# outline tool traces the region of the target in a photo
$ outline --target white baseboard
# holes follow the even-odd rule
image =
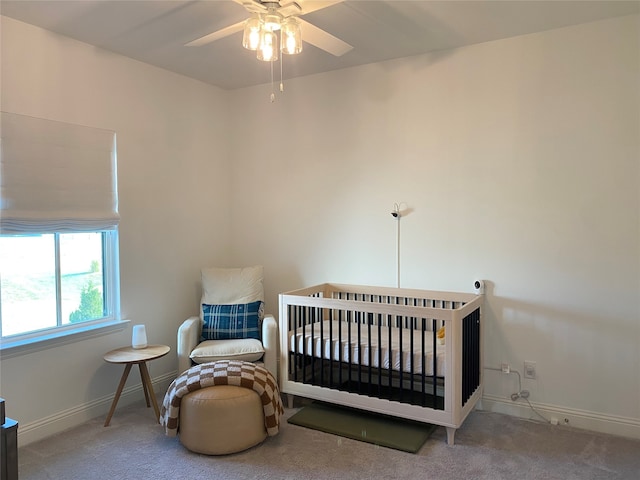
[[[640,439],[640,420],[636,418],[623,417],[545,404],[530,402],[534,409],[549,421],[553,418],[558,419],[558,425],[564,425],[597,432],[633,438]],[[524,400],[511,401],[511,399],[485,394],[477,408],[487,411],[501,413],[521,418],[544,421],[540,416],[536,414]]]
[[[18,445],[21,447],[79,425],[99,416],[106,416],[115,395],[111,394],[57,413],[26,424],[19,424],[18,431]],[[138,383],[123,390],[114,415],[116,417],[119,408],[143,399],[142,384]],[[166,391],[178,372],[171,372],[152,379],[153,389],[156,394]]]
[[[92,401],[25,424],[20,424],[18,430],[18,445],[21,447],[74,427],[100,416],[106,416],[113,400],[113,394]],[[532,406],[549,421],[552,417],[558,419],[559,424],[587,430],[633,438],[640,439],[640,419],[617,416],[532,402]],[[544,421],[523,400],[513,401],[509,398],[499,397],[485,393],[476,407],[482,410],[505,414],[521,418]],[[139,383],[124,389],[118,404],[119,408],[143,399],[142,385]],[[165,391],[176,376],[177,372],[171,372],[152,379],[154,390],[157,393]]]

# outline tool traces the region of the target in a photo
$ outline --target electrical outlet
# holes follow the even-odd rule
[[[524,361],[524,377],[530,379],[536,379],[536,362],[532,361]]]
[[[503,362],[501,365],[501,369],[503,373],[507,374],[510,373],[510,367],[508,363]]]

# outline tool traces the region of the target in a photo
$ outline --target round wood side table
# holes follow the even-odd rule
[[[141,376],[142,384],[147,406],[150,407],[150,401],[154,408],[157,422],[159,418],[160,413],[153,389],[151,379],[147,367],[146,362],[159,358],[169,353],[171,347],[164,345],[150,345],[141,349],[135,349],[130,346],[112,350],[104,355],[104,360],[109,363],[124,364],[125,368],[106,419],[104,426],[108,426],[112,417],[121,394],[133,364],[138,364]]]

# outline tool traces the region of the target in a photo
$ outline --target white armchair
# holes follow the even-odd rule
[[[241,268],[210,268],[202,269],[202,291],[200,316],[193,316],[184,321],[179,327],[177,337],[178,375],[193,365],[220,360],[242,360],[262,364],[277,380],[278,337],[276,320],[272,315],[263,313],[264,292],[263,287],[263,266]]]

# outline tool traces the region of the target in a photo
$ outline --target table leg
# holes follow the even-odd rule
[[[142,377],[143,377],[143,382],[146,382],[147,388],[148,393],[155,412],[157,421],[159,422],[160,413],[153,389],[151,379],[145,362],[141,362],[139,365]]]
[[[149,393],[147,388],[147,384],[145,381],[142,370],[142,366],[144,362],[138,364],[139,366],[141,379],[147,407],[150,407]]]
[[[121,394],[132,366],[129,362],[125,367],[125,369],[122,376],[116,392],[110,409],[107,416],[104,426],[109,426],[110,421],[112,417]]]

